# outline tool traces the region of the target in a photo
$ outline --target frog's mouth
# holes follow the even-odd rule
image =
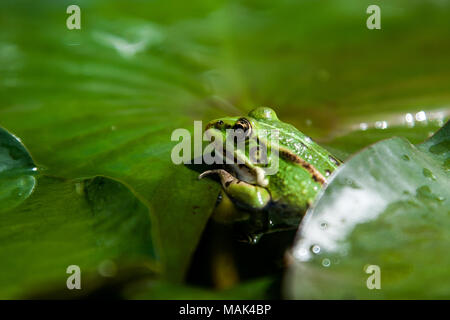
[[[226,145],[223,141],[220,130],[210,129],[214,131],[213,134],[215,134],[216,140],[214,140],[214,151],[221,166],[220,168],[224,170],[235,178],[250,184],[256,185],[267,188],[268,182],[264,169],[253,164],[242,150],[236,149],[231,153],[227,151]],[[212,169],[213,170],[207,170],[200,174],[199,178],[202,178],[207,175],[214,173],[216,171]],[[217,169],[217,163],[213,166]]]
[[[250,184],[257,185],[265,188],[268,184],[268,180],[263,169],[255,166],[251,167],[244,164],[224,164],[221,169],[225,171],[236,179],[243,181]],[[210,169],[212,170],[207,170],[201,173],[199,176],[200,179],[206,176],[211,174],[216,173],[216,169]]]

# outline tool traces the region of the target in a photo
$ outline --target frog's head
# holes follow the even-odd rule
[[[227,198],[232,201],[224,201],[219,202],[216,216],[221,216],[220,220],[243,221],[247,218],[249,234],[255,234],[269,230],[281,230],[285,228],[296,228],[303,214],[310,205],[326,179],[337,166],[337,161],[332,155],[290,124],[285,123],[279,120],[274,110],[266,107],[262,107],[252,110],[247,116],[237,117],[226,117],[210,121],[205,128],[205,135],[212,142],[204,150],[203,158],[207,164],[219,164],[219,169],[213,168],[202,173],[199,178],[212,174],[219,176],[222,187],[222,200]],[[246,212],[251,212],[250,216],[239,214],[228,214],[234,210],[223,209],[228,202],[232,203]],[[204,157],[210,155],[208,162]]]
[[[266,187],[268,183],[266,176],[267,171],[276,159],[276,155],[271,153],[271,143],[276,133],[267,125],[267,121],[279,121],[275,111],[267,107],[260,107],[251,111],[247,116],[239,117],[226,117],[210,121],[206,126],[205,131],[215,141],[214,150],[217,154],[217,159],[222,160],[228,170],[240,180],[252,184]]]

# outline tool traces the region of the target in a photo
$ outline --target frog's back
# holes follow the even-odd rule
[[[290,124],[280,121],[273,110],[269,108],[258,108],[249,113],[249,116],[257,120],[259,128],[267,130],[278,130],[278,137],[279,167],[276,174],[269,176],[269,187],[274,203],[291,209],[296,210],[302,214],[310,205],[328,176],[335,170],[339,163],[328,151],[317,144],[310,138]]]
[[[250,112],[248,116],[255,118],[258,122],[259,127],[266,130],[278,130],[279,146],[280,144],[279,154],[280,158],[288,162],[299,163],[304,162],[308,163],[316,169],[322,176],[327,177],[341,163],[325,149],[317,144],[309,137],[290,124],[280,121],[272,109],[265,107],[260,107]]]

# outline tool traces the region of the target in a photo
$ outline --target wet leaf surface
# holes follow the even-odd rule
[[[18,208],[4,212],[0,216],[0,257],[2,268],[0,275],[0,298],[21,297],[29,294],[30,290],[38,292],[40,287],[44,291],[48,290],[48,284],[64,287],[70,274],[66,274],[67,266],[78,265],[82,273],[82,284],[86,288],[93,286],[103,277],[114,277],[117,269],[122,265],[137,264],[146,264],[147,268],[155,272],[159,271],[158,244],[152,232],[153,227],[148,208],[132,194],[128,188],[119,182],[103,177],[97,177],[75,181],[45,177],[38,180],[36,191]]]
[[[446,253],[450,244],[449,230],[450,226],[450,172],[448,167],[450,132],[450,122],[425,143],[415,146],[404,139],[394,138],[380,142],[358,153],[341,166],[305,217],[300,228],[292,253],[294,261],[286,281],[286,293],[290,298],[319,299],[387,299],[448,298],[450,286],[446,280],[449,276],[450,262]],[[371,265],[379,266],[381,273],[381,290],[369,289],[371,272],[364,272]]]

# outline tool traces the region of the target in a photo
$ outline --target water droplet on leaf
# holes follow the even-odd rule
[[[315,254],[319,254],[321,250],[320,246],[318,245],[314,245],[311,247],[311,251]]]
[[[329,267],[331,265],[331,261],[327,258],[326,258],[322,260],[322,265],[325,267]]]
[[[436,177],[434,175],[429,169],[425,168],[423,170],[423,174],[424,176],[433,180],[436,180]]]

